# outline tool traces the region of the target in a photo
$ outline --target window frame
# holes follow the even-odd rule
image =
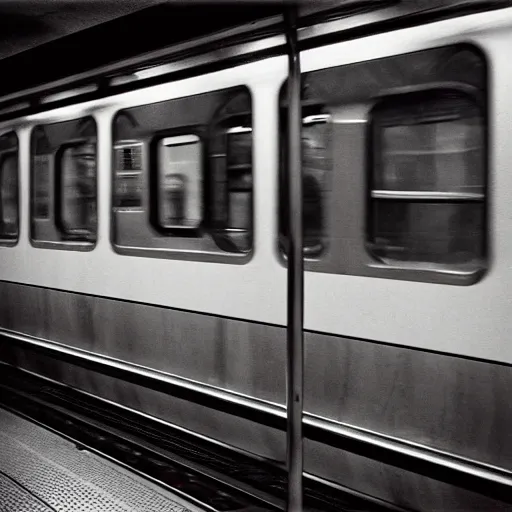
[[[6,149],[0,152],[0,186],[2,185],[3,179],[3,171],[4,162],[7,157],[14,155],[17,161],[16,180],[17,187],[16,200],[17,224],[17,232],[15,237],[7,237],[0,233],[0,247],[13,247],[18,244],[20,237],[21,222],[20,221],[20,175],[19,140],[16,130],[11,130],[1,134],[0,138],[12,138],[14,143],[12,148]],[[3,214],[2,216],[1,222],[3,225]]]
[[[488,130],[488,115],[485,96],[477,89],[462,83],[446,82],[435,82],[414,86],[394,88],[386,91],[374,99],[373,104],[369,111],[366,138],[367,157],[366,164],[364,239],[366,251],[372,261],[370,265],[376,268],[387,268],[395,274],[397,279],[405,279],[407,273],[413,272],[418,275],[423,274],[430,277],[427,281],[449,284],[457,284],[470,285],[476,283],[486,273],[489,254],[488,187],[489,173]],[[460,198],[449,198],[433,201],[445,204],[464,204],[477,202],[483,206],[483,223],[481,265],[475,265],[474,270],[463,270],[453,265],[438,263],[429,264],[418,261],[403,262],[398,260],[385,260],[374,253],[371,235],[374,231],[373,226],[373,204],[378,198],[372,197],[375,169],[382,161],[381,137],[376,134],[384,125],[376,114],[385,102],[395,102],[399,104],[401,98],[425,95],[428,96],[447,92],[455,92],[471,102],[478,109],[482,123],[482,150],[483,154],[482,183],[482,197],[476,201],[471,199],[469,194],[461,194]],[[432,200],[418,198],[412,201],[404,199],[407,204],[416,203],[432,202]],[[423,281],[428,279],[417,279]]]
[[[230,160],[231,154],[229,149],[233,147],[229,143],[231,133],[232,134],[243,134],[250,133],[251,143],[253,139],[253,127],[245,126],[245,123],[233,123],[239,125],[228,128],[226,132],[226,159],[227,181],[228,203],[227,210],[228,226],[231,221],[232,206],[229,200],[229,194],[235,190],[231,187],[230,176],[230,172],[237,172],[232,170],[238,166],[237,171],[245,171],[248,167],[250,170],[250,188],[235,189],[238,193],[242,192],[246,193],[249,189],[251,194],[250,209],[250,217],[249,221],[250,227],[248,231],[252,232],[254,228],[253,210],[254,178],[252,156],[252,143],[251,146],[251,160],[250,164],[236,164],[230,165]],[[245,228],[235,228],[231,226],[225,229],[233,231],[243,232]]]

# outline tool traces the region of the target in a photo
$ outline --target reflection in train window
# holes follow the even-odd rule
[[[161,139],[158,144],[158,224],[165,229],[179,228],[184,229],[197,229],[203,220],[203,171],[202,167],[203,151],[202,143],[199,137],[195,135],[182,135]]]
[[[0,240],[16,240],[18,236],[19,230],[18,203],[18,156],[17,152],[11,152],[0,156]]]
[[[94,143],[81,143],[65,148],[62,153],[60,164],[61,199],[60,203],[61,207],[60,215],[63,230],[69,237],[78,236],[86,237],[92,233],[96,224],[96,149]]]
[[[371,251],[378,259],[436,265],[458,266],[469,269],[480,264],[484,256],[485,225],[485,187],[484,124],[480,110],[472,99],[459,92],[439,91],[420,95],[416,94],[384,100],[374,111],[374,130],[375,156],[371,179],[369,234]]]
[[[326,200],[329,189],[329,171],[331,167],[331,162],[329,156],[329,115],[320,114],[304,117],[302,125],[302,163],[303,185],[303,244],[304,256],[312,258],[319,257],[326,247],[327,230],[325,216]],[[282,250],[286,253],[288,226],[288,201],[286,195],[288,188],[286,184],[287,174],[285,165],[287,152],[283,144],[284,157],[282,161],[281,178],[280,223],[281,223],[280,236]]]

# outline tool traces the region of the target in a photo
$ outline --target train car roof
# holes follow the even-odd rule
[[[220,48],[223,39],[237,37],[242,41],[284,32],[282,12],[286,5],[297,3],[301,28],[325,22],[333,22],[378,13],[377,20],[387,24],[385,30],[392,29],[394,23],[420,23],[443,16],[456,15],[512,5],[512,0],[230,0],[53,0],[1,0],[0,8],[0,110],[27,97],[32,104],[39,88],[58,90],[70,86],[66,83],[72,76],[74,86],[86,83],[92,77],[100,82],[102,77],[125,73],[127,69],[142,69],[168,61],[170,48],[182,48],[183,52],[210,44],[212,48]],[[376,17],[370,17],[368,22],[358,23],[355,37],[364,27],[370,31],[374,29]]]

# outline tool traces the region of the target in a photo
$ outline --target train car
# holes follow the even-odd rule
[[[512,159],[512,75],[509,52],[512,41],[512,8],[443,11],[432,18],[416,16],[407,4],[336,17],[319,17],[299,31],[302,64],[305,294],[305,429],[305,472],[315,478],[410,509],[443,511],[506,510],[509,505],[399,463],[403,458],[489,484],[512,486],[512,412],[507,396],[512,383],[511,310],[512,212],[510,163]],[[42,109],[20,115],[13,110],[1,121],[0,328],[2,361],[69,385],[103,399],[281,464],[285,459],[285,434],[276,424],[283,420],[285,399],[287,274],[286,161],[287,63],[283,35],[271,33],[254,39],[221,36],[217,48],[193,40],[198,54],[123,73],[106,71],[109,86],[93,99],[80,99],[85,86],[64,106],[57,106],[52,87],[40,87]],[[353,453],[345,449],[348,441],[367,447]],[[372,461],[372,453],[387,455]]]

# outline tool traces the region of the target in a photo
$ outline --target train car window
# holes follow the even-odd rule
[[[378,103],[373,112],[374,154],[369,205],[369,246],[373,255],[383,261],[414,262],[460,267],[479,265],[484,256],[485,143],[482,113],[474,101],[463,93],[451,91],[436,91],[395,97]]]
[[[0,245],[13,245],[17,241],[19,234],[19,207],[18,184],[18,144],[16,135],[13,133],[0,137]]]
[[[488,70],[485,54],[470,44],[456,44],[338,66],[327,67],[302,74],[303,155],[302,168],[304,179],[304,266],[307,271],[465,286],[477,283],[487,270],[491,226],[488,217]],[[287,187],[283,173],[280,180],[280,245],[286,254],[287,219],[286,214]],[[287,110],[287,84],[283,83],[280,96],[281,114]],[[286,136],[286,115],[281,115],[281,135]],[[319,124],[317,116],[327,116],[327,122]]]
[[[96,146],[97,142],[96,125],[93,118],[87,117],[80,119],[36,126],[32,132],[31,151],[32,168],[31,173],[31,242],[37,247],[72,250],[91,250],[95,245],[97,234],[97,163]]]
[[[253,238],[253,181],[252,148],[253,141],[251,96],[246,86],[227,89],[130,108],[119,112],[114,119],[114,151],[113,244],[116,251],[124,254],[141,255],[153,257],[236,263],[246,263],[251,257]]]
[[[203,145],[199,137],[195,135],[180,135],[182,136],[167,137],[159,141],[158,146],[158,221],[160,226],[165,229],[174,228],[185,229],[189,228],[197,229],[203,220]]]

